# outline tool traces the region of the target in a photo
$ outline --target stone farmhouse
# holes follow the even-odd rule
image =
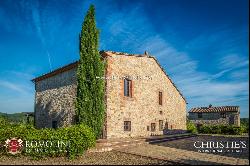
[[[197,127],[199,127],[204,124],[209,125],[220,125],[218,124],[225,125],[233,125],[240,126],[240,110],[239,106],[227,106],[213,107],[211,104],[207,107],[192,108],[189,112],[189,120],[197,125]]]
[[[107,63],[105,77],[98,79],[105,79],[105,94],[106,112],[105,123],[103,127],[102,137],[107,139],[111,138],[134,137],[142,136],[159,135],[163,134],[164,129],[186,130],[186,100],[157,61],[155,57],[151,56],[146,52],[141,55],[124,53],[109,51],[100,51],[102,58]],[[65,127],[75,123],[75,108],[74,104],[76,98],[77,82],[76,74],[78,62],[75,62],[33,79],[35,86],[35,124],[37,128],[50,128]]]

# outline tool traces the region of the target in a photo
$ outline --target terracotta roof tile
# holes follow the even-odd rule
[[[199,107],[193,108],[188,112],[193,113],[197,113],[201,112],[201,113],[216,112],[239,112],[240,109],[239,106],[220,106],[216,107]]]

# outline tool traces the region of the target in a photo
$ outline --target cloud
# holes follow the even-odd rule
[[[0,87],[9,89],[10,90],[17,91],[15,92],[22,93],[28,93],[23,89],[25,88],[21,85],[13,83],[8,81],[2,80],[0,80]]]
[[[52,72],[52,67],[50,54],[48,49],[47,46],[44,36],[42,32],[41,20],[40,16],[41,18],[39,11],[39,4],[38,2],[40,1],[36,1],[31,4],[33,4],[31,8],[33,21],[37,31],[37,33],[45,50],[46,50],[46,53],[48,57],[49,67],[50,65],[50,69]]]
[[[237,51],[239,44],[244,33],[241,36],[234,32],[227,26],[210,31],[203,32],[189,40],[183,43],[183,48],[175,46],[167,39],[169,35],[174,35],[169,38],[176,38],[176,43],[178,43],[178,28],[174,34],[168,33],[167,37],[159,33],[155,26],[164,26],[167,33],[176,28],[165,22],[160,25],[152,25],[152,21],[148,18],[142,4],[138,3],[125,7],[117,5],[117,3],[110,1],[109,3],[100,1],[95,1],[97,14],[97,24],[101,30],[100,37],[100,43],[101,49],[119,51],[133,53],[143,53],[147,51],[151,54],[157,57],[161,64],[184,95],[189,103],[188,107],[199,106],[211,104],[216,105],[229,105],[236,104],[243,107],[243,111],[246,115],[248,111],[248,100],[249,96],[248,79],[244,79],[248,72],[249,60]],[[89,6],[89,2],[81,2],[81,5],[66,1],[64,3],[70,4],[70,10],[66,10],[71,14],[63,15],[65,6],[53,5],[56,2],[48,1],[41,7],[42,1],[20,1],[22,10],[26,15],[29,20],[26,24],[31,24],[40,40],[46,50],[55,43],[66,46],[64,42],[69,41],[72,33],[75,32],[77,38],[78,32],[76,32],[80,27],[84,13]],[[32,87],[29,83],[21,81],[13,81],[10,79],[5,78],[1,79],[0,86],[15,92],[32,94],[30,89],[26,89],[22,87]],[[194,49],[203,51],[205,57],[207,52],[212,52],[215,56],[210,57],[217,58],[210,62],[210,67],[214,68],[213,72],[209,72],[205,69],[199,67],[200,63],[200,59],[194,59],[197,55],[193,54]],[[20,78],[30,79],[31,75],[22,72],[14,71],[8,74]],[[23,25],[18,18],[12,29],[14,31],[16,27],[28,27]],[[7,30],[7,25],[11,25],[11,20],[4,19],[7,24],[4,24]],[[0,18],[6,15],[0,6]],[[228,36],[228,34],[232,34],[230,40],[225,40]],[[61,34],[64,40],[57,40]],[[47,50],[48,61],[50,61],[50,55]],[[99,16],[103,14],[104,12],[106,16]],[[228,75],[227,79],[223,78]],[[79,28],[74,28],[79,25]],[[70,22],[72,19],[74,23]],[[32,101],[29,106],[33,104]],[[58,32],[60,28],[60,34]]]
[[[3,99],[0,95],[0,112],[8,113],[25,112],[32,112],[34,108],[34,95],[28,95],[30,96],[10,98],[6,99],[7,98]]]
[[[119,51],[130,51],[133,53],[142,53],[146,50],[151,54],[157,57],[161,64],[187,99],[189,108],[197,106],[205,106],[210,104],[219,105],[246,105],[249,94],[248,81],[246,80],[241,81],[241,80],[230,78],[227,80],[220,79],[226,75],[229,75],[237,69],[248,66],[248,60],[240,55],[234,54],[220,54],[218,61],[209,65],[217,69],[216,73],[211,73],[198,69],[199,61],[192,58],[194,56],[189,52],[184,52],[175,47],[168,41],[158,33],[155,30],[145,15],[139,4],[135,8],[131,8],[129,12],[121,10],[117,12],[114,8],[112,13],[107,18],[104,27],[108,32],[104,32],[104,36],[102,40],[102,48],[110,50],[114,44]],[[201,47],[197,49],[203,49],[207,48],[208,39],[210,44],[220,42],[231,30],[225,28],[214,34],[202,34],[198,37],[187,43],[183,46],[191,50],[198,47]],[[224,42],[225,48],[228,48],[237,42],[232,40]],[[234,78],[242,72],[247,72],[245,71],[239,71],[233,74]],[[247,113],[248,109],[244,106],[245,116]],[[228,50],[229,53],[232,50]]]
[[[223,69],[228,68],[234,69],[236,68],[245,67],[249,65],[249,63],[248,59],[245,58],[236,54],[230,54],[225,56],[224,56],[220,59],[219,60],[219,67]]]
[[[11,75],[16,78],[16,77],[26,80],[30,80],[35,77],[33,74],[27,73],[24,72],[11,70],[12,71],[5,71],[4,73],[8,75]]]
[[[249,79],[249,69],[247,68],[243,68],[245,69],[241,69],[231,72],[230,74],[232,79],[240,80],[241,79]]]
[[[0,102],[0,112],[14,113],[17,112],[26,112],[33,111],[34,99],[34,86],[32,82],[30,80],[35,77],[33,77],[33,72],[36,71],[32,68],[28,67],[25,70],[23,69],[18,70],[20,71],[10,70],[0,72]]]

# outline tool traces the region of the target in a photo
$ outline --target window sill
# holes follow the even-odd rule
[[[132,97],[127,96],[123,96],[123,100],[133,101],[134,99],[133,95]]]

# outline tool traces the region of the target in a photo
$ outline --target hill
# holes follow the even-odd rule
[[[26,117],[24,113],[16,113],[12,114],[2,113],[0,111],[0,117],[4,117],[7,121],[15,123],[19,123],[24,122],[26,121]]]

